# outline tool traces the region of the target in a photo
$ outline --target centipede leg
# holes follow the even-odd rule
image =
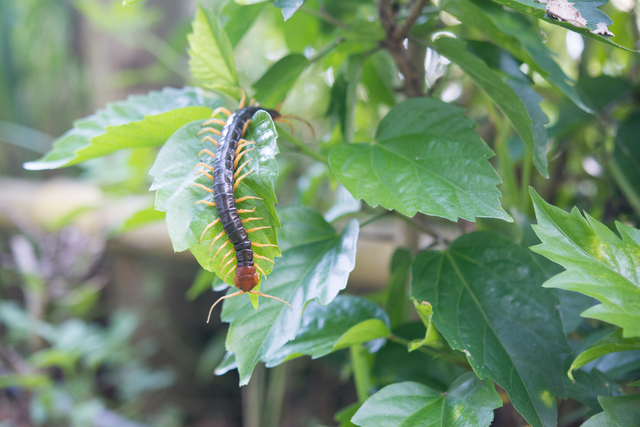
[[[210,309],[210,311],[207,319],[207,323],[209,323],[212,312],[214,307],[222,300],[237,296],[245,293],[244,291],[240,291],[221,297],[214,303]]]
[[[237,169],[233,176],[234,181],[235,181],[240,173],[244,167],[245,166],[251,161],[249,160],[248,160],[245,162],[238,168]]]
[[[256,206],[254,206],[253,209],[249,210],[250,209],[238,209],[238,211],[236,211],[240,214],[245,213],[252,213],[256,210]]]
[[[234,161],[234,169],[238,167],[237,166],[241,158],[247,153],[253,150],[255,150],[255,147],[244,151],[237,156],[236,157]]]
[[[213,202],[202,200],[196,202],[193,204],[198,204],[200,203],[215,207],[217,205]]]
[[[243,127],[241,135],[244,136],[248,127],[252,120],[250,118],[244,125],[244,127]]]
[[[272,227],[270,226],[265,226],[261,227],[256,227],[245,231],[248,233],[249,233],[260,230],[265,229],[269,229]]]
[[[218,124],[224,126],[226,125],[226,122],[222,120],[213,118],[208,120],[202,124],[202,127],[206,126],[210,124]]]
[[[254,266],[259,270],[262,275],[266,280],[266,275],[265,273],[260,266],[256,263],[254,263]]]
[[[239,140],[240,143],[236,149],[234,156],[235,157],[237,157],[242,149],[243,148],[248,145],[251,144],[256,144],[256,142],[254,141]]]
[[[212,143],[217,147],[218,147],[218,141],[215,140],[215,139],[210,136],[206,136],[201,140],[201,144],[205,142],[203,141],[208,141]]]
[[[244,196],[244,197],[237,199],[236,198],[236,203],[239,203],[250,199],[263,200],[262,198],[254,196]]]
[[[263,220],[266,218],[262,217],[258,218],[259,217],[253,217],[249,218],[243,219],[241,221],[243,224],[252,221]]]
[[[254,171],[255,170],[251,170],[243,175],[235,181],[234,186],[234,191],[235,191],[243,178],[244,178]]]
[[[253,290],[252,290],[247,293],[249,293],[265,297],[279,301],[283,303],[284,303],[292,308],[293,308],[293,306],[287,302],[281,299],[270,295],[264,294],[260,292]]]
[[[198,156],[203,155],[201,154],[205,153],[209,155],[214,158],[215,158],[215,153],[214,153],[207,149],[202,149],[198,154]]]
[[[253,242],[252,241],[252,246],[259,247],[278,247],[278,245],[272,244],[261,244]]]
[[[217,107],[213,112],[211,116],[212,118],[215,117],[221,112],[228,116],[231,116],[232,112],[227,109],[223,107]]]
[[[275,264],[275,261],[272,260],[266,257],[259,255],[258,255],[254,253],[253,257],[254,256],[256,258],[265,260],[270,262],[274,264]]]
[[[226,280],[230,273],[236,269],[237,265],[234,265],[228,272],[225,276],[223,280],[226,281]]]
[[[207,225],[202,233],[200,240],[201,242],[206,232],[220,221],[218,217],[216,220],[211,223]]]
[[[213,176],[208,173],[204,171],[199,171],[195,173],[197,174],[195,175],[203,174],[208,178],[212,180],[213,180]]]
[[[198,183],[193,183],[189,185],[192,186],[197,186],[207,191],[207,192],[214,193],[214,190],[206,187],[206,186],[203,185]]]
[[[210,127],[206,127],[202,129],[197,133],[197,136],[205,132],[211,132],[219,136],[221,136],[221,131],[217,129]],[[213,120],[215,120],[214,118]]]
[[[222,245],[221,245],[213,257],[212,260],[216,258],[220,251],[230,243],[230,241],[228,240]],[[210,244],[210,248],[209,252],[211,252],[214,244],[216,242],[212,242],[211,246]]]
[[[241,100],[239,104],[239,109],[245,108],[244,107],[246,100],[246,93],[245,91],[241,89],[242,95]]]
[[[210,170],[210,171],[214,171],[214,168],[211,166],[201,162],[201,163],[196,164],[194,168],[191,170],[194,171],[197,167],[201,166],[206,168]]]
[[[224,255],[220,262],[220,266],[221,270],[225,268],[227,265],[229,263],[233,261],[233,258],[229,260],[229,262],[223,266],[223,262],[224,262],[226,258],[234,252],[234,249],[232,248]]]

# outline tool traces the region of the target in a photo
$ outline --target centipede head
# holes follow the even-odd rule
[[[239,266],[236,271],[234,279],[234,283],[237,288],[245,292],[251,291],[259,282],[259,278],[257,274],[255,266],[251,265],[252,266]]]

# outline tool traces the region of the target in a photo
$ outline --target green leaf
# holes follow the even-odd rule
[[[598,399],[605,412],[593,417],[581,426],[584,427],[637,427],[640,423],[640,394],[633,394],[633,395],[609,397],[600,396]]]
[[[544,78],[561,91],[578,106],[586,112],[593,112],[582,100],[573,86],[574,82],[567,76],[553,59],[553,53],[548,49],[527,19],[511,12],[491,2],[480,0],[445,0],[442,4],[443,9],[452,14],[466,25],[474,27],[481,31],[488,40],[499,45],[520,60],[527,63]]]
[[[640,350],[640,338],[624,338],[622,334],[622,329],[618,329],[611,334],[601,339],[584,350],[572,363],[568,373],[569,378],[573,379],[573,371],[585,365],[590,362],[610,353],[632,350]]]
[[[133,4],[138,2],[140,0],[123,0],[123,6],[125,6]]]
[[[351,220],[339,235],[317,212],[304,207],[288,207],[279,210],[283,225],[280,235],[283,254],[268,279],[262,283],[261,292],[278,297],[290,303],[293,308],[274,300],[263,299],[257,311],[253,310],[247,298],[239,297],[226,300],[223,305],[222,320],[230,324],[226,344],[227,350],[235,354],[241,385],[247,384],[253,369],[260,359],[271,355],[296,337],[305,305],[314,298],[321,305],[328,305],[346,285],[349,274],[354,269],[356,246],[359,229],[357,221]]]
[[[181,89],[166,88],[159,92],[154,90],[146,95],[132,95],[127,100],[110,104],[103,110],[98,110],[95,115],[76,121],[73,128],[55,141],[52,149],[39,160],[25,163],[24,168],[32,170],[52,169],[75,164],[122,149],[146,147],[162,145],[174,131],[186,123],[207,117],[211,114],[211,109],[221,105],[220,100],[207,94],[198,88],[185,87]]]
[[[640,337],[640,252],[640,231],[616,221],[617,229],[622,239],[604,225],[585,213],[586,220],[575,207],[570,214],[547,203],[531,188],[530,193],[534,204],[538,225],[532,226],[543,244],[532,247],[532,250],[561,265],[567,270],[546,281],[544,287],[565,289],[578,292],[598,299],[601,303],[586,310],[580,315],[614,324],[624,329],[623,334],[625,338]]]
[[[624,122],[620,126],[617,132],[614,151],[612,156],[609,156],[609,163],[612,175],[618,186],[640,217],[640,141],[638,137],[640,130],[640,114],[635,113]]]
[[[273,5],[282,9],[282,13],[285,20],[287,20],[292,17],[295,12],[301,7],[306,0],[275,0]]]
[[[393,384],[385,387],[365,401],[352,419],[353,424],[363,427],[415,427],[432,426],[465,427],[469,426],[480,427],[489,426],[493,419],[493,409],[501,407],[502,403],[491,381],[478,379],[471,371],[457,379],[445,393],[441,393],[419,383],[413,382],[405,382]]]
[[[532,121],[525,105],[515,92],[506,84],[489,68],[485,62],[468,51],[465,42],[449,37],[439,37],[433,43],[438,52],[456,64],[483,90],[506,117],[521,137],[530,153],[537,153],[532,127]],[[540,172],[545,176],[549,174]],[[546,155],[546,143],[545,145],[545,157]],[[546,163],[544,169],[546,173]]]
[[[594,368],[591,372],[577,371],[574,374],[574,379],[570,380],[566,377],[565,385],[568,396],[595,410],[599,410],[600,406],[598,400],[598,396],[613,396],[621,394],[621,389],[616,381]]]
[[[343,138],[345,142],[353,142],[355,127],[355,113],[357,102],[356,90],[362,75],[364,64],[364,56],[359,54],[348,57],[339,72],[331,89],[331,97],[327,115],[336,117],[340,125]]]
[[[606,3],[606,0],[577,0],[570,2],[573,6],[582,16],[587,21],[586,28],[574,25],[571,23],[549,18],[546,12],[546,5],[535,0],[493,0],[497,3],[511,8],[519,12],[563,27],[587,37],[597,40],[603,43],[629,51],[634,51],[617,44],[606,37],[594,33],[593,30],[597,29],[599,22],[610,26],[613,22],[601,11],[597,7]]]
[[[375,106],[381,103],[391,106],[396,105],[395,93],[396,81],[398,78],[394,63],[388,52],[381,50],[369,56],[365,62],[362,74],[361,82],[366,86],[370,102]]]
[[[136,212],[115,228],[109,235],[113,236],[137,229],[158,221],[165,219],[165,213],[155,210],[155,208],[151,207],[150,208],[142,209]]]
[[[414,260],[412,290],[415,299],[433,302],[434,315],[432,319],[439,331],[453,348],[464,352],[477,375],[481,378],[489,377],[505,389],[515,407],[533,427],[557,426],[556,397],[564,395],[562,354],[570,351],[563,333],[556,296],[540,286],[548,276],[533,254],[525,248],[502,237],[484,232],[475,232],[462,236],[452,243],[447,251],[428,251],[420,253]]]
[[[222,11],[224,21],[222,21],[224,29],[229,39],[231,46],[235,48],[252,26],[266,5],[266,3],[260,3],[243,6],[238,5],[236,2],[230,1],[225,6]]]
[[[337,412],[333,419],[341,424],[337,427],[353,427],[356,425],[350,422],[353,416],[362,405],[359,401]]]
[[[388,317],[384,311],[374,303],[356,296],[338,295],[328,306],[323,306],[314,301],[310,302],[304,311],[298,332],[295,339],[287,343],[274,353],[263,359],[268,367],[276,366],[285,361],[305,355],[310,356],[314,359],[324,356],[332,352],[357,344],[361,344],[379,338],[387,338],[390,334]]]
[[[231,42],[218,20],[218,16],[199,5],[196,17],[192,23],[193,31],[188,37],[190,58],[189,64],[192,75],[203,82],[205,87],[224,93],[236,99],[240,96],[237,73],[235,67]]]
[[[193,301],[199,296],[205,292],[211,290],[213,281],[216,277],[215,273],[210,272],[206,270],[199,270],[193,282],[185,294],[185,298],[189,301]]]
[[[154,179],[151,190],[156,190],[156,209],[166,212],[167,226],[174,249],[179,252],[189,248],[203,268],[214,272],[229,285],[233,286],[232,270],[237,263],[227,236],[219,222],[201,237],[206,226],[218,218],[217,208],[196,202],[201,200],[213,201],[213,194],[191,184],[198,183],[210,188],[211,180],[203,174],[198,175],[194,167],[201,161],[197,154],[204,148],[201,142],[202,136],[197,135],[202,128],[202,120],[184,126],[174,134],[160,151],[150,172]],[[277,246],[253,247],[254,253],[269,259],[254,259],[260,276],[271,273],[275,257],[280,256],[276,228],[280,225],[275,209],[276,198],[272,180],[278,174],[275,156],[278,152],[275,128],[268,112],[258,111],[254,116],[244,137],[248,140],[256,141],[255,150],[249,152],[241,159],[251,161],[244,170],[254,172],[245,177],[234,193],[237,199],[247,196],[259,197],[264,200],[249,199],[240,203],[238,208],[251,210],[255,208],[254,212],[239,214],[243,218],[265,218],[247,222],[244,228],[270,227],[250,233],[251,242]],[[215,149],[212,143],[207,148]],[[221,235],[214,243],[214,237]]]
[[[256,91],[255,98],[263,105],[271,106],[275,107],[282,102],[297,80],[300,75],[310,63],[304,55],[295,53],[284,57],[271,66],[253,86]]]
[[[386,303],[386,310],[390,319],[391,328],[393,329],[399,325],[408,321],[410,309],[407,299],[409,277],[411,264],[413,260],[413,255],[410,250],[403,248],[398,248],[394,253],[391,260],[390,271],[391,275],[387,285],[388,293]]]
[[[329,160],[332,170],[343,185],[358,199],[363,199],[371,206],[381,205],[388,209],[395,209],[412,218],[419,211],[428,215],[440,216],[455,221],[458,217],[472,221],[477,217],[490,217],[511,220],[508,214],[501,209],[499,201],[500,193],[495,187],[501,181],[487,160],[494,154],[473,130],[476,125],[463,116],[464,109],[430,98],[409,99],[394,107],[379,124],[375,141],[371,143],[344,144],[331,151]]]
[[[424,301],[420,302],[413,300],[416,311],[420,318],[426,329],[425,338],[412,340],[409,344],[408,349],[411,352],[421,347],[430,345],[436,347],[435,343],[438,341],[439,337],[435,328],[432,322],[433,309],[431,303]]]

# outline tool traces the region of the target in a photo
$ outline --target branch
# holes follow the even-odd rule
[[[397,29],[395,34],[396,38],[401,40],[405,39],[408,35],[410,30],[415,23],[417,19],[421,14],[423,9],[427,2],[427,0],[416,0],[413,4],[413,6],[408,15],[403,26]]]

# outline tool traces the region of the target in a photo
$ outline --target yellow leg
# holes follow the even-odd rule
[[[244,197],[237,199],[236,200],[236,204],[250,199],[262,200],[264,199],[254,196],[244,196]]]
[[[244,166],[250,162],[250,160],[248,160],[242,164],[236,171],[233,176],[234,181],[236,180],[241,171],[244,167]]]
[[[239,109],[240,109],[244,108],[246,100],[246,93],[245,91],[241,89],[242,95],[241,100],[239,104]]]
[[[198,201],[193,204],[198,204],[200,203],[215,207],[217,205],[213,202],[212,202],[201,200],[202,201]]]
[[[266,218],[262,217],[258,218],[256,217],[252,217],[250,218],[243,219],[240,221],[244,224],[251,221],[258,220],[263,220]]]
[[[220,221],[219,218],[214,221],[206,226],[206,227],[202,233],[200,239],[201,242],[205,234],[209,229],[215,225]]]
[[[220,262],[220,268],[223,269],[224,269],[223,264],[226,258],[234,252],[234,250],[232,247],[223,257]],[[232,258],[228,261],[230,262],[234,259]],[[225,267],[227,266],[226,264]]]
[[[207,323],[209,323],[212,312],[214,307],[221,301],[235,296],[240,295],[246,293],[243,291],[240,291],[221,297],[213,304],[211,308],[207,319]]]
[[[201,154],[205,153],[209,155],[214,158],[215,158],[215,153],[213,153],[207,149],[204,149],[199,152],[198,156],[203,155]]]
[[[203,174],[208,178],[212,180],[213,180],[213,176],[208,173],[204,171],[199,171],[195,173],[197,174],[195,175]]]
[[[237,266],[235,264],[228,272],[225,276],[223,280],[227,281],[226,280],[227,278],[230,273],[235,270]]]
[[[194,171],[197,167],[201,166],[206,168],[210,170],[210,171],[214,171],[214,168],[211,166],[201,162],[201,163],[196,164],[194,168],[191,170]]]
[[[256,263],[254,263],[254,266],[259,270],[262,275],[262,276],[266,278],[266,274],[265,273],[260,266]]]
[[[253,242],[252,241],[252,246],[259,247],[278,247],[278,245],[272,244],[261,244]]]
[[[253,213],[255,211],[256,207],[255,205],[251,210],[248,209],[238,209],[238,212],[239,214],[244,213]]]
[[[258,255],[254,253],[254,258],[262,259],[272,263],[275,264],[275,261],[272,260],[266,257],[259,255]]]
[[[222,249],[223,248],[227,246],[230,242],[228,239],[224,244],[220,246],[220,247],[215,254],[212,259],[212,261],[214,260]],[[209,252],[211,252],[214,244],[214,242],[212,242]]]
[[[221,112],[228,116],[231,116],[232,113],[227,109],[223,107],[217,107],[213,112],[211,118],[215,117]]]
[[[208,188],[201,184],[197,183],[192,183],[194,184],[190,184],[190,186],[197,186],[207,191],[207,192],[214,193],[214,191],[213,190]],[[197,201],[196,203],[198,203]]]
[[[210,136],[206,136],[201,140],[201,144],[205,142],[206,141],[208,141],[212,143],[217,147],[218,147],[218,141],[217,141],[213,138]]]
[[[221,134],[220,130],[210,127],[206,127],[202,129],[197,133],[198,136],[203,133],[206,132],[211,132],[219,136],[221,136]]]
[[[250,144],[256,144],[256,142],[255,141],[251,141],[242,140],[238,141],[241,142],[236,149],[234,157],[237,157],[241,150],[246,146]]]
[[[247,230],[245,231],[248,233],[249,233],[260,230],[265,229],[269,229],[272,227],[270,226],[264,226],[262,227],[258,227]]]
[[[255,147],[244,151],[237,156],[236,157],[234,161],[234,169],[236,169],[239,162],[242,157],[247,153],[255,149]]]
[[[243,175],[235,181],[234,186],[234,192],[238,186],[243,178],[244,178],[252,172],[255,170],[251,170]]]
[[[256,105],[256,101],[255,99],[251,99],[249,103],[249,106],[253,106]]]
[[[243,135],[245,134],[248,127],[251,122],[251,119],[249,119],[245,124],[242,131],[241,136],[245,136]]]
[[[213,118],[208,120],[202,124],[202,127],[204,127],[211,124],[216,124],[224,126],[226,125],[226,122],[222,120]]]

